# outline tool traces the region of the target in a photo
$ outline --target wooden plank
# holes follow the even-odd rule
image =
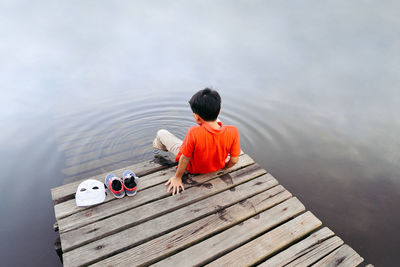
[[[128,240],[115,239],[110,243],[109,241],[107,246],[104,250],[110,253],[88,262],[85,255],[88,254],[97,254],[97,249],[73,259],[68,257],[68,251],[64,256],[64,260],[66,266],[83,265],[87,263],[97,262],[96,266],[125,266],[128,261],[136,264],[134,265],[147,264],[160,257],[163,257],[178,250],[189,246],[204,239],[206,237],[219,232],[268,208],[290,197],[290,193],[285,191],[272,197],[266,192],[261,193],[241,203],[236,204],[217,213],[208,216],[168,233],[144,243],[136,246],[131,246],[127,244],[124,248],[119,250],[113,250],[114,246],[121,242],[127,242]],[[123,232],[119,233],[117,236],[124,233],[128,236],[132,236],[136,233],[131,233],[129,228]],[[287,215],[291,211],[286,211]],[[96,262],[103,259],[105,261]]]
[[[112,170],[119,169],[126,166],[131,165],[132,165],[132,161],[131,156],[116,163],[115,160],[111,160],[115,162],[114,163],[105,163],[96,167],[96,168],[88,170],[83,170],[78,166],[77,166],[75,171],[72,171],[72,174],[68,175],[64,180],[64,184],[77,181],[91,176],[95,176],[108,170]],[[163,158],[169,158],[169,161],[171,161],[175,164],[174,162],[173,162],[174,158],[170,158],[166,155],[164,155]],[[161,165],[165,165],[163,164],[161,163]]]
[[[58,232],[59,228],[58,227],[58,222],[55,222],[53,225],[53,230],[56,232]]]
[[[83,172],[78,172],[72,175],[65,176],[64,180],[63,181],[63,185],[67,185],[67,184],[82,180],[88,179],[88,178],[111,172],[118,169],[126,168],[126,166],[129,166],[134,165],[134,161],[130,159],[126,160],[125,160],[115,163],[108,164],[92,170]],[[162,162],[162,163],[154,160],[154,163],[164,166],[170,167],[176,165],[178,164],[172,161],[166,162]]]
[[[170,196],[167,192],[165,184],[160,184],[137,193],[134,197],[125,197],[121,199],[113,199],[100,205],[90,207],[86,209],[73,214],[67,217],[58,220],[60,234],[89,224],[94,222],[142,205],[151,202]],[[190,198],[195,199],[200,197],[205,198],[209,194],[214,194],[220,191],[225,190],[228,185],[224,184],[218,187],[207,188],[209,187],[198,185],[201,183],[207,182],[219,176],[233,187],[232,178],[238,177],[249,171],[245,169],[239,170],[241,167],[246,166],[254,162],[250,157],[243,156],[239,158],[240,164],[235,165],[231,169],[194,176],[186,180],[185,187],[187,189],[193,186],[201,186],[191,194],[183,194],[178,198]]]
[[[200,190],[197,188],[189,188],[185,192],[189,197],[179,198],[171,197],[162,199],[127,211],[83,227],[61,234],[63,242],[64,252],[83,244],[91,242],[146,221],[150,219],[157,221],[162,220],[155,229],[148,228],[148,233],[160,230],[165,223],[170,228],[175,227],[185,222],[222,208],[227,205],[235,203],[247,197],[265,190],[273,186],[277,185],[277,181],[270,175],[266,175],[264,170],[260,168],[254,168],[252,164],[253,170],[246,173],[238,177],[233,177],[233,183],[238,186],[209,197],[200,201],[195,201],[194,194],[203,197],[201,194],[195,194],[194,190]],[[226,188],[226,183],[220,179],[215,179],[207,182],[207,188]],[[189,204],[194,201],[195,203],[182,208],[185,204]],[[209,194],[209,190],[202,194]],[[182,211],[185,214],[181,215]],[[166,215],[160,216],[166,213]]]
[[[170,168],[155,172],[145,176],[139,177],[137,188],[138,192],[142,191],[153,186],[163,183],[168,177],[172,177],[176,171],[176,167],[170,167]],[[80,207],[76,206],[75,199],[71,199],[60,203],[55,205],[54,208],[55,212],[55,216],[57,220],[64,218],[80,211],[85,210],[92,207]],[[107,194],[104,203],[115,200],[115,197],[111,194],[109,190],[107,190]],[[118,176],[122,176],[122,171],[123,169],[113,174]],[[102,176],[103,182],[105,177],[106,176]],[[116,174],[120,172],[121,174]]]
[[[97,150],[99,146],[95,143],[91,144],[86,144],[83,146],[69,148],[63,152],[66,158],[65,162],[67,166],[71,166],[76,165],[83,162],[99,158],[99,154]],[[124,152],[130,148],[132,144],[135,139],[134,135],[133,137],[124,137],[124,139],[117,142],[113,142],[109,144],[102,144],[101,149],[102,147],[101,153],[102,158],[105,156],[109,156],[118,152]],[[143,144],[142,147],[149,146],[149,144]],[[148,142],[151,143],[151,141]]]
[[[87,179],[95,179],[103,182],[107,174],[111,172],[120,177],[122,176],[124,170],[129,169],[135,172],[138,177],[143,179],[142,175],[143,176],[153,173],[157,171],[163,170],[177,165],[177,163],[161,159],[161,163],[153,159],[151,160],[132,165],[126,166],[124,168],[114,169],[110,169],[110,171],[91,177],[87,176],[77,181],[72,182],[68,184],[53,188],[51,190],[52,197],[54,204],[57,204],[70,199],[73,199],[77,188],[79,184],[83,181]],[[240,159],[244,154],[243,152],[239,158],[239,162],[237,165],[240,163]],[[250,157],[247,154],[246,157]],[[254,161],[251,162],[254,163]]]
[[[59,257],[59,258],[62,264],[63,259],[62,258],[62,252],[60,238],[61,237],[57,237],[54,243],[54,247],[58,257]]]
[[[207,265],[208,266],[247,266],[256,263],[275,252],[286,246],[310,232],[312,231],[321,225],[321,221],[316,218],[310,211],[305,213],[276,228],[265,234],[228,253]]]
[[[295,260],[287,265],[288,266],[309,266],[322,258],[343,244],[343,240],[336,236],[333,237],[328,239],[319,244],[317,244],[313,247],[312,247],[307,251],[305,251],[305,254]]]
[[[126,246],[136,246],[146,241],[171,231],[209,215],[217,212],[229,206],[244,200],[249,196],[263,192],[272,186],[276,185],[277,181],[271,176],[264,175],[243,184],[236,186],[234,191],[228,190],[221,193],[184,207],[179,209],[143,222],[138,221],[140,224],[134,222],[131,227],[129,224],[129,219],[137,218],[147,211],[139,210],[137,216],[126,214],[122,216],[113,216],[114,221],[109,220],[108,224],[101,221],[92,225],[86,226],[86,232],[80,231],[82,227],[73,233],[73,231],[66,233],[62,240],[70,240],[76,243],[77,239],[83,240],[88,237],[95,240],[87,240],[86,244],[77,244],[75,249],[68,255],[71,257],[79,257],[79,255],[89,253],[99,247],[105,247],[114,240],[123,239],[126,235],[130,236],[128,243],[120,242],[112,248],[118,250],[122,249]],[[286,190],[281,186],[277,186],[267,191],[270,197],[280,194]],[[63,242],[63,247],[64,251],[68,251],[71,246],[71,242]],[[105,253],[109,253],[109,249],[97,249],[96,256]],[[122,231],[129,228],[129,230],[117,236],[114,233]],[[129,227],[122,227],[118,225],[119,221]],[[81,239],[79,233],[84,235]],[[101,232],[97,236],[97,231]],[[133,235],[129,234],[136,233]]]
[[[295,244],[276,255],[270,258],[258,266],[265,266],[263,267],[272,266],[308,266],[313,263],[320,259],[327,254],[339,246],[343,244],[343,241],[339,242],[334,242],[335,246],[334,245],[332,249],[322,253],[318,251],[323,245],[322,245],[327,239],[331,241],[334,234],[331,230],[325,227],[320,230],[312,234],[305,239]],[[307,262],[306,259],[310,259]]]
[[[128,151],[124,151],[106,156],[105,155],[100,158],[94,159],[90,161],[83,162],[79,162],[79,163],[69,167],[67,167],[61,170],[62,173],[68,176],[77,176],[84,175],[87,177],[89,174],[94,173],[94,175],[99,173],[99,169],[106,168],[112,170],[131,164],[132,152]]]
[[[118,162],[115,162],[103,165],[91,170],[81,172],[78,168],[77,172],[72,174],[73,175],[66,175],[63,181],[63,185],[64,185],[75,182],[81,180],[87,179],[94,176],[100,175],[105,173],[109,173],[112,171],[123,168],[127,166],[134,165],[134,160],[130,159],[126,159]]]
[[[247,220],[240,224],[228,229],[223,232],[193,246],[177,254],[171,256],[155,264],[157,266],[187,266],[202,265],[229,251],[234,249],[245,243],[249,240],[297,214],[304,211],[304,206],[296,198],[292,198],[269,210],[264,212],[251,219]]]
[[[317,264],[311,265],[314,267],[324,266],[325,267],[336,267],[334,266],[349,267],[356,266],[363,262],[364,259],[356,252],[350,247],[349,246],[345,244],[334,251],[316,263]]]
[[[57,187],[51,189],[52,199],[55,204],[62,202],[66,200],[74,198],[74,195],[78,186],[83,180],[89,179],[95,179],[104,182],[105,176],[110,172],[107,172],[100,175],[97,175],[93,177],[88,177],[84,179],[65,185]],[[123,170],[130,169],[136,173],[140,177],[153,172],[171,167],[171,165],[161,165],[153,161],[148,161],[128,166],[117,170],[112,171],[117,175],[122,176]]]
[[[177,168],[171,167],[166,169],[143,176],[139,176],[138,187],[138,192],[139,192],[153,186],[163,183],[175,174]],[[94,206],[88,207],[80,207],[76,206],[75,199],[71,199],[58,204],[54,206],[55,212],[55,216],[57,220],[64,218],[78,212],[92,208]],[[239,161],[235,166],[228,170],[230,172],[245,167],[254,163],[254,162],[250,157],[246,156],[240,156]],[[105,200],[102,204],[115,200],[114,196],[107,189],[107,195]],[[118,170],[112,173],[118,176],[122,176],[122,172],[127,168],[123,168]],[[71,185],[68,185],[68,189],[66,186],[66,190],[74,190]],[[94,177],[98,180],[102,178],[104,182],[105,174],[101,177]],[[225,172],[218,172],[217,173],[222,174]],[[74,183],[74,186],[79,186]]]
[[[114,174],[121,177],[124,170],[128,169],[135,170],[135,173],[139,176],[138,187],[138,192],[148,188],[165,182],[169,178],[173,176],[176,170],[175,167],[164,168],[158,172],[156,168],[161,168],[158,164],[154,165],[151,161],[149,164],[134,166],[131,168],[127,167],[113,171]],[[94,207],[78,207],[76,206],[74,197],[76,189],[81,182],[85,180],[85,179],[66,185],[52,189],[53,201],[58,204],[55,205],[55,213],[56,219],[60,219],[80,211]],[[250,157],[241,155],[237,164],[229,170],[225,172],[218,172],[219,174],[237,170],[238,169],[253,164],[254,162]],[[104,203],[115,200],[109,190],[107,190],[107,195]],[[104,182],[104,179],[107,173],[90,178]],[[156,171],[149,174],[145,174],[154,170]],[[69,198],[71,200],[65,200]]]

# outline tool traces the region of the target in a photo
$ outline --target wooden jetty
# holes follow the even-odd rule
[[[153,161],[149,161],[113,171],[117,175],[122,175],[123,170],[130,169],[139,176],[138,191],[135,196],[116,199],[108,192],[105,201],[99,205],[88,207],[76,207],[74,195],[81,180],[51,189],[55,210],[56,228],[59,232],[63,264],[67,266],[145,266],[149,265],[162,266],[245,266],[249,265],[274,266],[357,266],[364,260],[328,228],[322,226],[321,221],[308,211],[300,201],[289,192],[270,174],[256,163],[246,153],[239,156],[239,162],[232,169],[201,175],[191,175],[184,178],[185,192],[172,196],[167,193],[164,184],[176,171],[175,164],[160,164]],[[106,174],[90,177],[103,182]]]

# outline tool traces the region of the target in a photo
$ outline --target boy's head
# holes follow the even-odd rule
[[[219,114],[221,106],[221,98],[217,91],[207,88],[199,91],[195,94],[192,97],[189,101],[192,111],[199,116],[205,121],[215,121]]]

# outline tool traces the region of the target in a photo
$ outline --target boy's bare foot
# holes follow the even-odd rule
[[[157,150],[168,151],[166,147],[158,142],[157,138],[156,137],[153,141],[153,148]]]

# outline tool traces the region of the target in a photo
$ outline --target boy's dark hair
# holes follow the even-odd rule
[[[213,90],[209,88],[204,89],[199,91],[195,94],[192,97],[189,101],[189,103],[193,112],[200,116],[203,120],[208,121],[212,121],[216,120],[219,114],[221,106],[221,98],[217,91]]]

